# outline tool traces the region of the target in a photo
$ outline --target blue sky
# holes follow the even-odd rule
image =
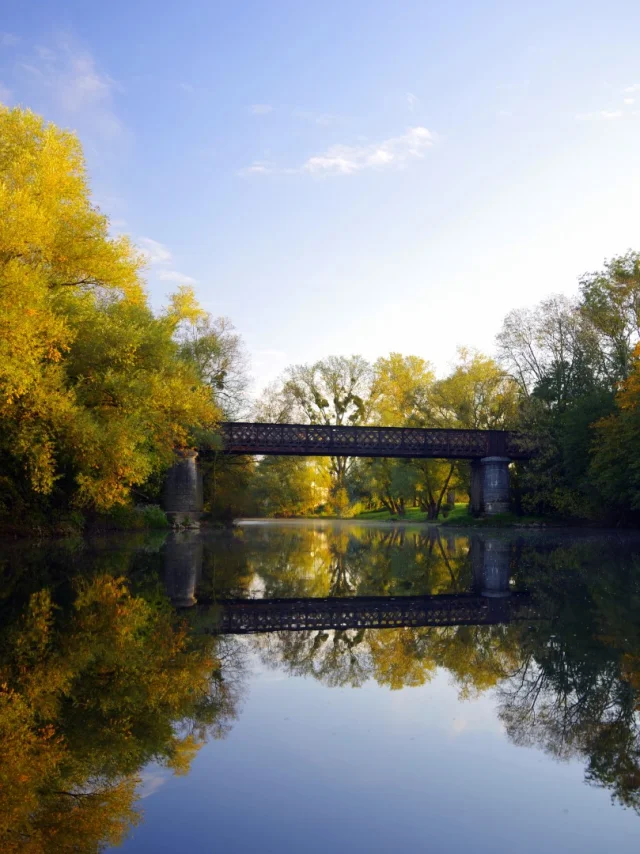
[[[24,105],[79,133],[84,144],[96,200],[111,217],[114,229],[127,232],[150,254],[149,289],[158,308],[179,281],[192,281],[207,310],[231,317],[249,347],[258,386],[277,375],[287,364],[356,351],[372,359],[391,350],[422,355],[444,371],[460,343],[490,352],[505,311],[557,292],[575,293],[580,274],[600,267],[605,258],[640,246],[640,52],[640,5],[636,2],[443,3],[378,0],[183,2],[4,2],[0,30],[0,101]]]

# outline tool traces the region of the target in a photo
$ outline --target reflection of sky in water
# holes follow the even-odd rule
[[[145,779],[144,821],[120,850],[159,852],[286,852],[312,854],[323,852],[508,852],[637,852],[640,841],[640,816],[612,805],[607,790],[584,785],[584,761],[557,762],[538,749],[519,747],[509,742],[496,715],[492,692],[462,703],[448,673],[440,670],[427,685],[393,692],[370,681],[361,688],[328,688],[310,678],[288,677],[266,668],[253,658],[243,707],[226,740],[209,742],[196,757],[188,777],[169,777],[160,769],[150,768]]]

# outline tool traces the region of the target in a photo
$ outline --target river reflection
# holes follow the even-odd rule
[[[231,533],[182,533],[31,546],[9,544],[0,551],[0,719],[0,839],[6,851],[93,851],[121,844],[140,820],[141,779],[153,774],[185,776],[212,742],[242,728],[242,704],[259,678],[306,678],[319,686],[350,689],[373,685],[410,699],[446,673],[461,707],[491,697],[492,713],[512,745],[536,748],[540,755],[580,763],[585,784],[606,791],[615,804],[640,812],[640,540],[615,536],[453,534],[433,528],[318,523],[245,524]],[[125,844],[133,850],[150,850],[138,843],[136,834]],[[247,839],[225,850],[253,850]],[[505,850],[489,834],[487,850]],[[150,825],[163,828],[160,816]]]

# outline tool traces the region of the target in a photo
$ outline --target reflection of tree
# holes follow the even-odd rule
[[[499,688],[500,714],[510,737],[518,744],[538,746],[560,759],[578,756],[586,758],[586,778],[589,783],[608,788],[617,800],[640,811],[640,724],[638,717],[640,698],[640,562],[620,548],[589,545],[575,545],[542,553],[531,550],[523,555],[520,570],[535,584],[546,611],[555,617],[523,631],[520,638],[521,664],[515,674]]]
[[[245,529],[239,539],[240,547],[246,549],[246,560],[264,596],[273,598],[286,597],[365,595],[408,595],[451,592],[467,589],[471,582],[471,561],[466,538],[459,537],[443,540],[436,531],[365,527],[354,524],[347,527],[310,526],[290,527],[270,527],[268,536],[263,529]]]
[[[257,636],[254,641],[265,663],[277,669],[284,669],[293,675],[311,676],[329,686],[360,686],[370,677],[392,689],[422,685],[430,680],[439,666],[452,672],[463,698],[494,686],[513,671],[518,662],[514,628],[503,626],[462,627],[434,627],[286,632]]]
[[[297,632],[258,636],[253,640],[266,664],[296,675],[309,675],[328,685],[361,685],[370,678],[392,689],[425,684],[439,667],[453,675],[462,699],[496,687],[501,716],[510,737],[518,744],[539,746],[558,758],[585,757],[587,782],[608,788],[619,801],[640,811],[640,563],[626,547],[610,542],[554,543],[544,542],[521,540],[511,551],[512,570],[519,585],[532,591],[547,618],[528,624]],[[469,590],[473,575],[469,543],[463,539],[447,541],[433,533],[352,527],[335,537],[300,531],[286,553],[286,567],[278,563],[270,573],[267,554],[255,568],[267,581],[267,595],[315,595],[310,591],[322,589],[321,595],[397,595],[407,592],[449,593]],[[294,583],[297,566],[305,568]]]
[[[133,593],[124,578],[102,573],[83,579],[58,587],[59,602],[46,586],[28,596],[21,615],[3,625],[0,644],[0,836],[4,851],[96,851],[104,845],[117,845],[138,817],[134,804],[138,770],[152,760],[185,774],[191,760],[208,735],[223,736],[233,718],[239,693],[238,677],[229,680],[228,673],[238,670],[238,651],[231,638],[220,644],[210,637],[196,638],[160,597],[153,602]]]

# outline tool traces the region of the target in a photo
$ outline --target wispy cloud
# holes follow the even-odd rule
[[[626,94],[631,94],[636,92],[640,92],[640,83],[636,83],[625,87],[622,91]]]
[[[161,269],[154,271],[157,278],[162,281],[174,282],[178,284],[189,285],[194,285],[198,282],[192,277],[173,269],[168,269],[174,260],[172,254],[166,245],[151,238],[145,237],[138,237],[138,244],[149,265]]]
[[[180,284],[193,285],[197,284],[197,280],[189,276],[173,270],[163,270],[158,273],[158,278],[163,281],[175,282]]]
[[[172,255],[168,248],[163,243],[147,237],[140,237],[138,240],[141,250],[150,264],[167,264],[172,262]]]
[[[187,94],[191,94],[194,92],[194,88],[191,84],[184,82],[179,82],[176,86],[177,89]]]
[[[254,104],[249,107],[250,113],[254,115],[264,115],[269,113],[273,111],[273,106],[269,104]]]
[[[275,167],[267,161],[255,161],[251,165],[240,170],[238,174],[243,177],[247,177],[253,175],[268,174],[276,171]]]
[[[423,157],[427,149],[433,145],[434,135],[427,129],[421,126],[407,129],[403,135],[386,139],[379,143],[353,146],[345,145],[334,145],[321,154],[310,157],[303,165],[302,170],[313,174],[342,175],[350,174],[367,169],[394,166],[402,166],[410,160]]]
[[[239,172],[243,176],[274,174],[309,174],[319,176],[328,176],[351,175],[368,169],[402,168],[412,161],[422,158],[435,141],[435,135],[426,128],[419,126],[408,129],[404,134],[375,143],[355,145],[345,145],[341,144],[330,146],[326,151],[308,158],[302,165],[292,168],[278,168],[265,161],[257,161]]]
[[[419,102],[419,98],[414,94],[410,92],[405,94],[405,98],[409,111],[413,112],[416,106]]]
[[[16,70],[26,87],[31,90],[32,96],[48,97],[67,119],[83,122],[95,134],[112,139],[122,134],[123,126],[115,112],[113,103],[114,95],[120,88],[114,79],[99,68],[92,54],[86,49],[79,46],[69,37],[58,38],[53,46],[38,46],[26,57],[16,64]]]
[[[635,98],[631,97],[628,97],[623,99],[623,103],[626,105],[631,105],[635,103]]]
[[[606,121],[621,118],[624,113],[620,110],[601,110],[592,112],[577,114],[576,119],[584,121]]]
[[[12,99],[12,94],[11,90],[0,82],[0,102],[4,103],[5,105],[11,103]]]

